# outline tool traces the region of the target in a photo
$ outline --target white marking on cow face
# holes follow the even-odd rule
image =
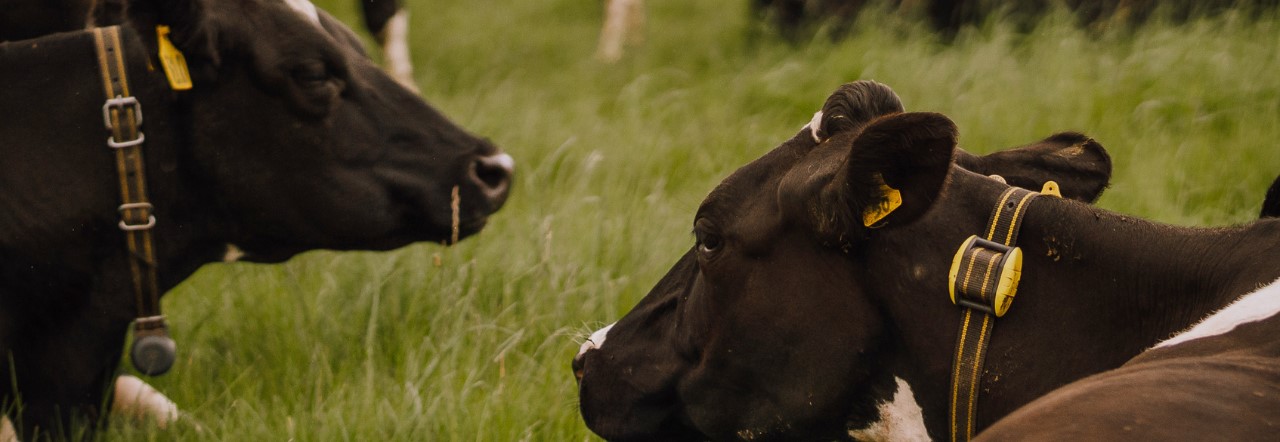
[[[1158,344],[1154,348],[1166,347],[1175,345],[1196,339],[1224,334],[1232,330],[1237,326],[1246,323],[1259,321],[1280,314],[1280,279],[1271,284],[1241,298],[1219,311],[1209,316],[1188,330]]]
[[[811,135],[815,142],[820,144],[823,141],[819,135],[819,131],[821,131],[821,125],[823,113],[820,109],[814,115],[810,121],[802,128],[802,130],[806,128],[810,130]]]
[[[613,323],[592,333],[588,339],[583,343],[581,345],[578,354],[579,357],[587,352],[588,350],[601,348],[604,344],[609,330],[617,323]]]
[[[925,428],[921,408],[916,401],[911,388],[902,378],[894,377],[898,388],[892,399],[878,406],[880,420],[863,429],[849,431],[850,437],[860,441],[884,441],[903,442],[930,441]]]
[[[226,244],[226,248],[222,262],[229,263],[235,262],[244,257],[245,253],[239,247],[234,244],[230,243]]]
[[[317,9],[314,4],[307,0],[284,0],[287,5],[301,14],[318,26],[320,25],[320,21]]]

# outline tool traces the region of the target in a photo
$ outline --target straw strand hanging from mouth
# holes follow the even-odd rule
[[[453,186],[451,193],[451,208],[452,214],[451,235],[449,245],[457,244],[459,240],[460,230],[460,201],[459,186]]]

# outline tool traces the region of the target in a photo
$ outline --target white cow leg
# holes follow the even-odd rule
[[[122,375],[116,379],[113,400],[112,413],[117,415],[124,416],[138,423],[151,422],[161,429],[167,428],[169,424],[176,421],[179,416],[179,411],[175,403],[136,376]],[[5,416],[0,416],[0,442],[19,442],[12,422]]]
[[[5,416],[0,416],[0,442],[18,442],[15,429],[11,421]]]
[[[604,21],[601,32],[596,55],[601,61],[614,62],[621,58],[623,50],[622,46],[627,31],[628,17],[630,0],[606,0]]]
[[[136,422],[150,422],[163,429],[178,419],[180,414],[177,405],[164,395],[137,377],[126,375],[122,375],[116,379],[113,401],[112,413],[118,415],[127,417]]]

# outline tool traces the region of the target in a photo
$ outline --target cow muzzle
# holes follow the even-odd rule
[[[494,210],[502,206],[509,194],[515,166],[514,159],[505,152],[477,158],[471,165],[468,174],[468,179],[478,188],[485,199]]]

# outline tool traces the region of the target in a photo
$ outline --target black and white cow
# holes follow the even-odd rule
[[[998,199],[1010,186],[956,166],[952,159],[958,135],[955,125],[943,115],[927,113],[872,113],[816,140],[807,130],[729,176],[704,201],[693,220],[695,243],[632,311],[612,326],[595,333],[575,359],[582,416],[592,430],[610,440],[786,440],[837,439],[894,432],[895,413],[918,414],[924,425],[914,437],[947,438],[953,359],[963,312],[948,299],[948,274],[959,245],[985,227]],[[977,387],[975,430],[980,430],[1019,407],[1067,383],[1115,367],[1248,292],[1280,277],[1280,220],[1262,220],[1246,226],[1210,229],[1165,226],[1065,199],[1039,197],[1026,204],[1019,242],[1023,256],[1017,302],[995,325]],[[900,190],[901,205],[867,228],[863,215],[885,207],[887,188]],[[914,396],[919,408],[892,400]]]
[[[64,32],[120,24],[124,18],[125,6],[129,0],[0,0],[0,41],[12,41],[30,39],[58,32]],[[419,91],[413,76],[413,68],[408,40],[409,24],[409,13],[398,0],[359,0],[365,26],[381,49],[386,70],[400,83],[411,90]],[[308,0],[287,0],[291,5],[300,10],[315,9]]]
[[[1026,405],[996,423],[976,438],[982,441],[1027,440],[1078,440],[1101,441],[1162,440],[1214,440],[1253,441],[1274,440],[1280,433],[1280,280],[1242,298],[1202,321],[1189,330],[1159,344],[1118,368],[1074,382]]]
[[[131,93],[141,108],[145,177],[155,222],[152,231],[160,292],[175,286],[203,264],[234,256],[274,263],[311,249],[386,250],[421,241],[448,242],[479,232],[508,195],[514,161],[488,141],[466,132],[392,79],[365,56],[352,32],[327,14],[292,0],[135,0],[128,3],[119,52]],[[77,31],[0,44],[0,102],[20,105],[0,107],[0,261],[0,352],[8,361],[0,366],[0,399],[24,438],[98,416],[119,360],[127,327],[137,314],[124,233],[120,229],[121,182],[104,123],[105,92],[93,32]],[[159,67],[157,29],[161,23],[170,27],[173,44],[184,53],[195,86],[188,91],[173,90]]]

